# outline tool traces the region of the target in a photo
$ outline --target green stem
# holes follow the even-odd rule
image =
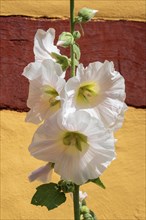
[[[73,193],[73,197],[74,207],[74,220],[80,220],[80,214],[79,199],[79,185],[76,185],[75,183],[75,189]]]
[[[72,35],[74,31],[74,0],[70,0],[70,30]],[[71,58],[71,76],[75,76],[75,55],[73,46],[72,44],[70,48]]]

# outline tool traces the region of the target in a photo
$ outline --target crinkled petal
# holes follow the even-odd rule
[[[106,127],[115,130],[122,125],[125,108],[124,109],[125,104],[124,102],[126,97],[125,92],[125,80],[119,72],[115,71],[114,67],[113,62],[105,61],[104,63],[98,62],[91,63],[88,67],[84,68],[82,64],[79,65],[77,69],[77,76],[73,77],[66,83],[65,90],[67,94],[67,101],[69,100],[72,106],[74,105],[77,110],[82,109],[90,113],[94,117],[101,119],[104,123]],[[83,86],[87,86],[87,88]]]
[[[49,30],[45,32],[44,30],[38,29],[36,35],[35,34],[34,44],[34,48],[35,60],[41,61],[45,59],[52,59],[51,54],[53,52],[58,53],[56,54],[60,54],[60,52],[58,48],[54,45],[55,34],[55,30],[53,28],[49,28],[51,29],[47,29]]]

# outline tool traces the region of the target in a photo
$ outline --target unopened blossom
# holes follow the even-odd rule
[[[81,9],[80,9],[78,13],[77,21],[80,22],[87,22],[91,20],[95,15],[98,11],[98,10],[91,9],[86,7],[85,7]]]
[[[87,196],[88,196],[86,192],[79,191],[79,199],[81,203]]]
[[[91,179],[99,177],[115,157],[114,145],[115,141],[112,132],[105,128],[101,121],[97,119],[90,116],[90,114],[84,111],[77,111],[73,113],[68,115],[67,119],[62,123],[62,112],[60,111],[52,117],[46,120],[43,125],[41,125],[35,133],[31,144],[29,147],[30,154],[36,158],[40,160],[47,161],[54,163],[54,168],[55,172],[59,174],[63,180],[69,180],[79,185],[84,183]]]
[[[81,204],[83,200],[86,200],[84,199],[88,196],[86,192],[79,191],[79,200]],[[70,193],[71,198],[73,199],[73,193]]]
[[[65,84],[65,80],[63,78],[59,77],[62,73],[62,70],[59,64],[54,63],[52,60],[45,60],[41,63],[38,62],[29,64],[24,70],[23,75],[29,79],[29,94],[27,102],[27,106],[31,109],[30,110],[27,115],[26,120],[26,121],[35,123],[35,124],[39,123],[45,119],[46,118],[54,114],[60,109],[61,105],[60,96]]]
[[[44,183],[52,181],[51,180],[52,175],[53,171],[53,168],[52,163],[47,163],[46,165],[39,168],[35,170],[30,174],[28,178],[30,182],[34,182],[32,181],[38,180]]]
[[[114,69],[113,62],[105,61],[104,63],[98,62],[91,63],[88,67],[84,68],[82,64],[78,65],[76,76],[69,79],[66,85],[65,89],[68,99],[67,103],[72,103],[71,105],[78,109],[83,109],[87,111],[94,117],[96,117],[103,121],[105,126],[114,130],[118,129],[122,124],[124,113],[127,107],[124,102],[125,98],[125,83],[124,79],[121,74]]]

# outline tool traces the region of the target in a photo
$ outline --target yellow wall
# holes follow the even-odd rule
[[[81,7],[88,7],[99,10],[99,13],[97,13],[97,18],[99,19],[103,19],[116,20],[123,19],[128,20],[143,21],[145,20],[146,12],[145,0],[92,0],[86,1],[88,0],[75,0],[76,10],[75,8],[76,13]],[[22,15],[38,17],[44,16],[51,17],[64,17],[69,16],[69,0],[1,0],[1,15]]]
[[[144,176],[145,174],[145,123],[144,118],[146,110],[130,108],[129,109],[126,113],[125,122],[122,129],[117,132],[116,136],[118,139],[116,146],[117,158],[104,173],[101,178],[108,189],[104,190],[99,188],[93,184],[88,184],[83,186],[82,189],[87,192],[89,196],[87,201],[89,206],[95,211],[100,220],[145,220],[145,192],[144,194],[145,182]],[[67,203],[59,207],[58,209],[48,212],[45,207],[36,207],[30,204],[31,198],[35,191],[35,188],[40,184],[39,182],[29,183],[27,179],[27,174],[44,163],[31,157],[28,152],[27,148],[31,141],[32,136],[37,127],[37,126],[24,122],[26,113],[20,113],[12,111],[1,111],[1,133],[2,137],[1,144],[1,171],[2,175],[1,184],[1,194],[2,198],[1,217],[2,220],[27,220],[42,220],[46,219],[53,220],[68,220],[73,219],[73,213],[71,199],[69,196]],[[59,180],[58,175],[53,175],[53,180],[55,181]]]

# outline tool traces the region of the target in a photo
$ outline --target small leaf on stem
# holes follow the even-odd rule
[[[81,55],[80,49],[78,45],[76,44],[73,45],[73,46],[76,59],[79,60]]]

